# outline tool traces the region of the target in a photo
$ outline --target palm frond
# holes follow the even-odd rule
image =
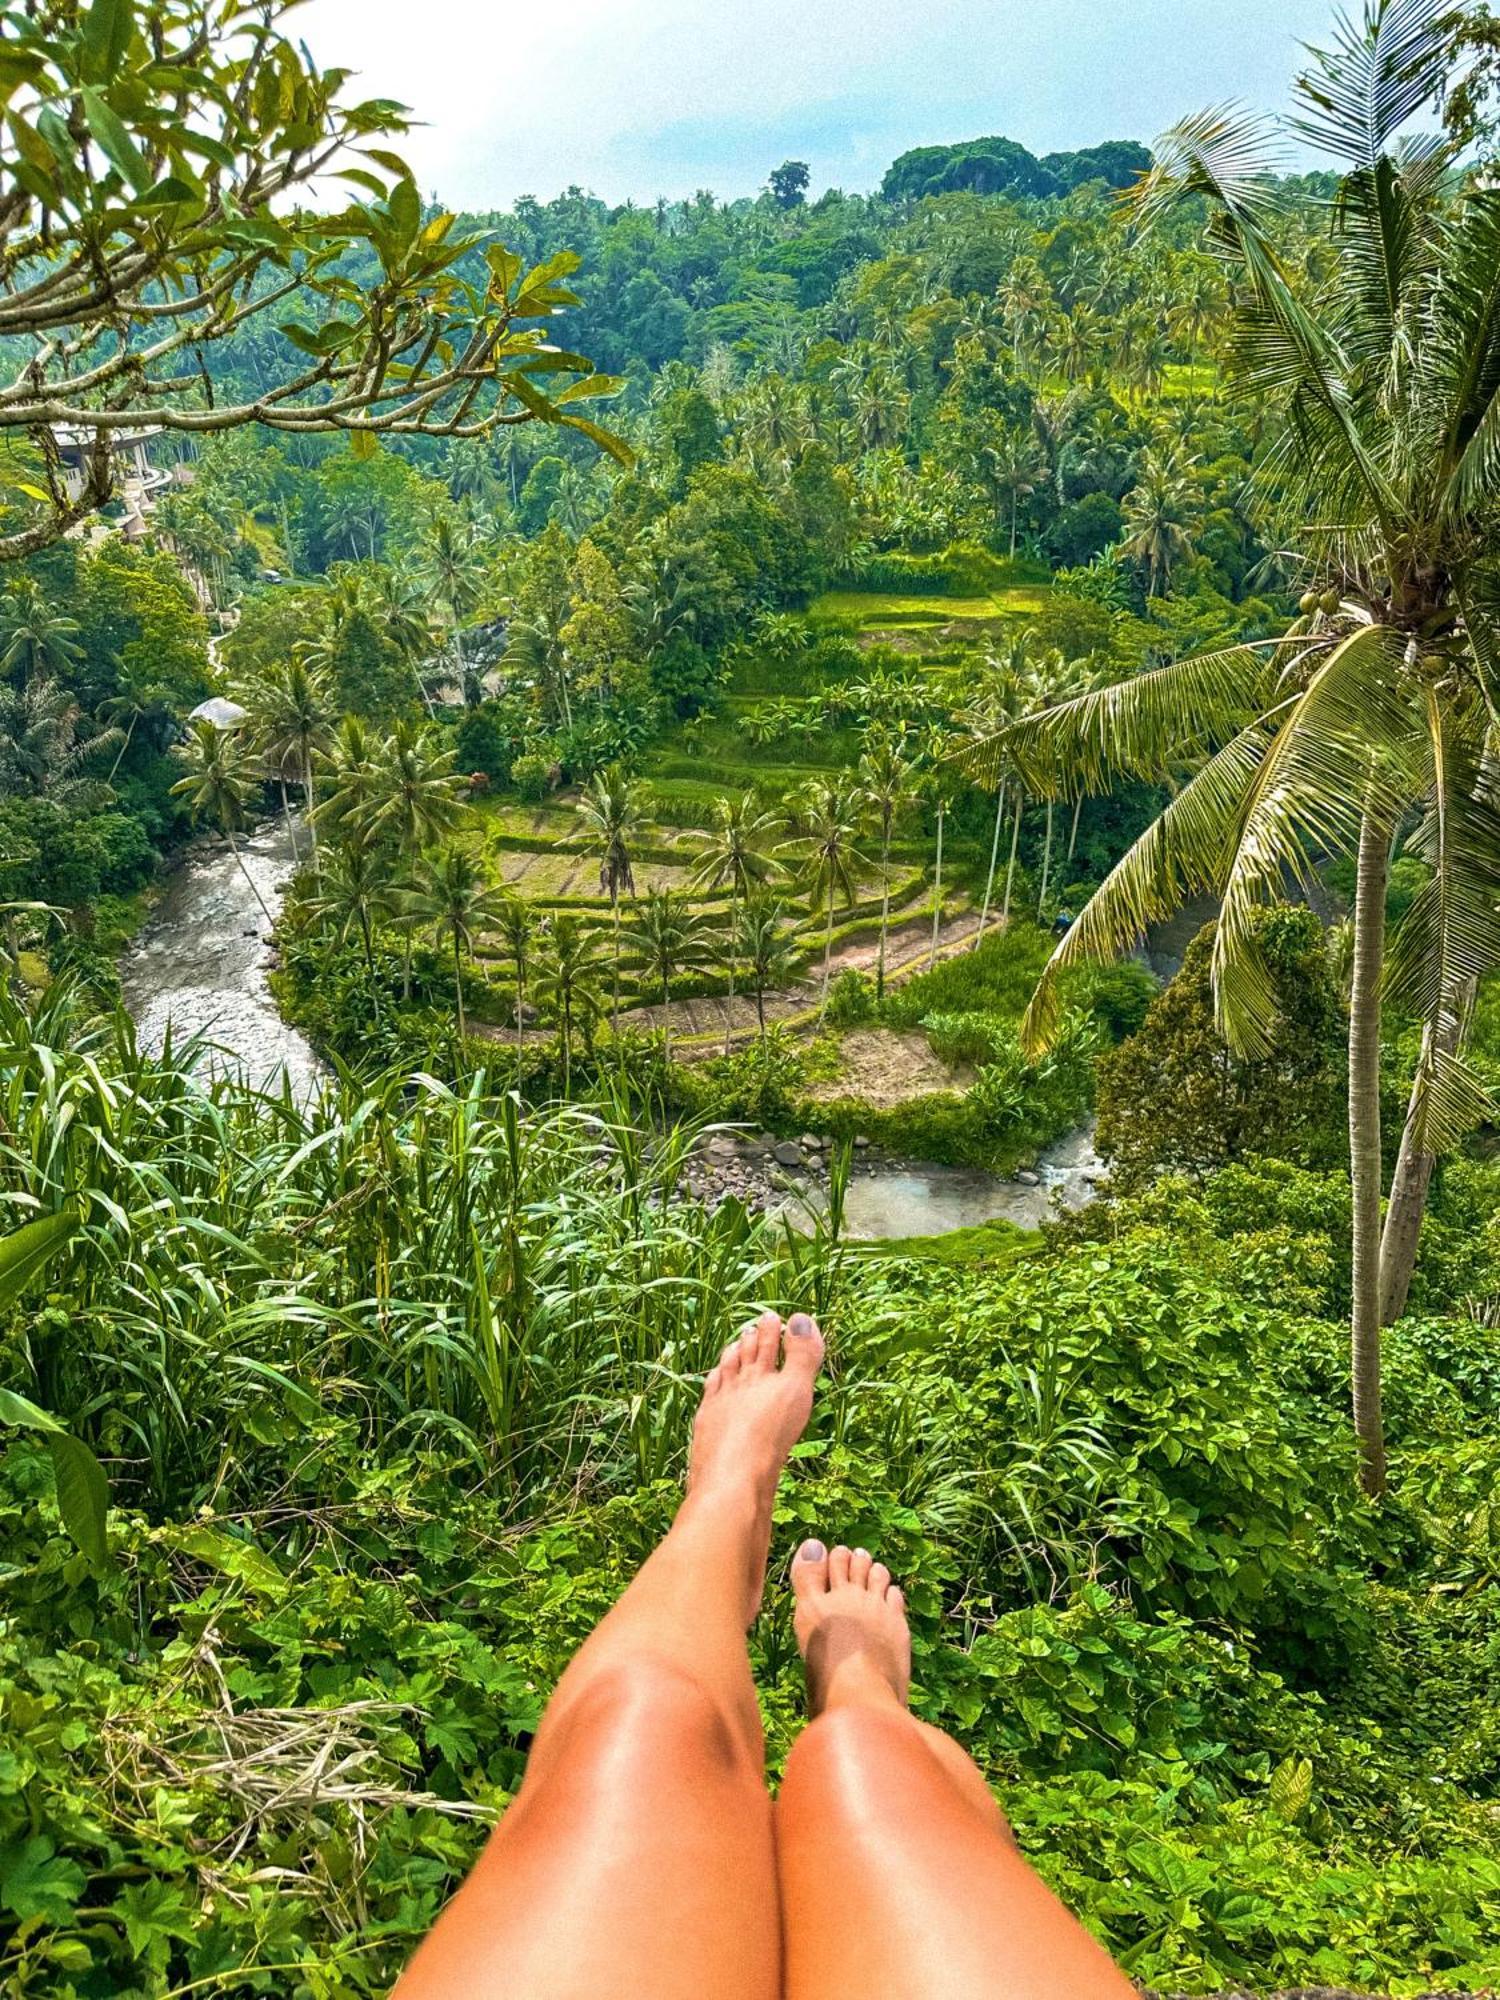
[[[1271,699],[1284,652],[1297,659],[1311,649],[1304,641],[1245,644],[1191,657],[1084,694],[1017,721],[955,753],[956,765],[974,781],[993,787],[1008,768],[1017,770],[1031,789],[1044,795],[1066,789],[1097,792],[1119,775],[1160,781],[1187,750],[1203,754],[1239,732]]]
[[[1072,965],[1110,962],[1142,940],[1151,924],[1169,918],[1190,894],[1219,889],[1233,854],[1247,796],[1275,738],[1274,723],[1262,717],[1219,750],[1136,841],[1094,893],[1044,969],[1021,1026],[1022,1044],[1033,1057],[1043,1052],[1055,1033],[1061,1016],[1057,977]]]
[[[1284,897],[1290,881],[1306,887],[1322,857],[1354,851],[1365,812],[1376,812],[1393,824],[1418,789],[1412,754],[1414,716],[1410,684],[1402,672],[1405,638],[1383,626],[1367,626],[1339,642],[1319,669],[1265,758],[1247,800],[1244,823],[1228,876],[1212,959],[1219,1027],[1235,1051],[1254,1057],[1268,1052],[1277,1015],[1276,987],[1254,937],[1253,914],[1260,904]]]
[[[1184,118],[1154,142],[1152,167],[1128,192],[1127,199],[1142,226],[1148,228],[1168,209],[1190,194],[1205,195],[1236,222],[1259,228],[1279,206],[1278,177],[1287,163],[1270,121],[1229,101]]]
[[[1423,350],[1435,398],[1448,411],[1447,428],[1438,463],[1451,470],[1447,505],[1451,512],[1472,504],[1477,490],[1491,492],[1496,475],[1493,429],[1473,461],[1463,467],[1470,445],[1491,418],[1500,389],[1500,189],[1471,189],[1446,232],[1446,248],[1431,300],[1431,329]]]
[[[1452,0],[1366,0],[1362,17],[1336,16],[1333,46],[1309,51],[1313,62],[1293,87],[1305,110],[1291,121],[1292,130],[1315,147],[1358,168],[1372,169],[1409,118],[1438,95],[1445,79],[1451,38]]]

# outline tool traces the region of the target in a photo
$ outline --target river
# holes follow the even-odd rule
[[[169,1031],[175,1044],[199,1034],[214,1045],[208,1068],[237,1071],[258,1088],[279,1088],[283,1073],[303,1102],[314,1096],[325,1072],[305,1038],[282,1020],[268,986],[270,922],[256,891],[274,919],[293,866],[294,822],[278,817],[239,840],[244,871],[224,840],[206,841],[194,848],[171,876],[160,899],[121,963],[123,994],[145,1048],[159,1054]]]
[[[305,1037],[282,1020],[268,985],[270,924],[255,891],[275,917],[293,866],[293,823],[283,818],[264,823],[240,842],[244,871],[224,840],[203,841],[178,867],[121,966],[124,997],[145,1048],[159,1054],[169,1030],[175,1043],[200,1034],[212,1045],[208,1070],[236,1070],[256,1087],[277,1089],[284,1073],[300,1101],[313,1098],[326,1073]],[[1093,1149],[1091,1127],[1082,1127],[1044,1152],[1033,1175],[1012,1179],[920,1161],[857,1167],[846,1194],[845,1227],[849,1238],[870,1241],[939,1234],[1000,1218],[1034,1229],[1060,1205],[1075,1209],[1090,1200],[1101,1166]],[[807,1192],[814,1203],[822,1200],[815,1183]]]

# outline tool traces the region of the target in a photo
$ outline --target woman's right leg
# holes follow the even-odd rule
[[[785,1943],[787,2000],[1125,2000],[1135,2000],[1135,1989],[1025,1862],[977,1767],[951,1739],[913,1717],[905,1707],[911,1652],[901,1594],[867,1552],[807,1543],[793,1565],[798,1633],[815,1717],[791,1753],[777,1808],[777,1842]]]

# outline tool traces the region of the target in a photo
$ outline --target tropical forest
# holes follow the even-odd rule
[[[386,1993],[514,1796],[559,1673],[671,1521],[705,1372],[760,1310],[814,1313],[829,1345],[814,1415],[778,1490],[768,1599],[750,1637],[774,1787],[802,1711],[786,1559],[821,1531],[876,1549],[907,1592],[915,1711],[970,1750],[1036,1869],[1145,1993],[1433,1995],[1500,1988],[1500,19],[1480,3],[1361,0],[1302,51],[1283,117],[1184,103],[1175,126],[1055,153],[937,129],[860,192],[815,192],[807,162],[769,156],[758,194],[619,203],[585,190],[456,213],[419,187],[402,150],[417,116],[307,53],[292,0],[2,0],[0,72],[0,1992],[40,2000],[361,2000]]]

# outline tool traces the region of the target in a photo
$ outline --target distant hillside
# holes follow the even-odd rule
[[[1128,186],[1151,165],[1151,152],[1136,141],[1120,140],[1077,151],[1052,153],[1040,159],[1019,143],[1000,135],[946,145],[919,147],[904,153],[886,170],[880,193],[893,202],[958,191],[987,195],[1006,194],[1037,198],[1056,197],[1089,180],[1102,180],[1119,189]]]

